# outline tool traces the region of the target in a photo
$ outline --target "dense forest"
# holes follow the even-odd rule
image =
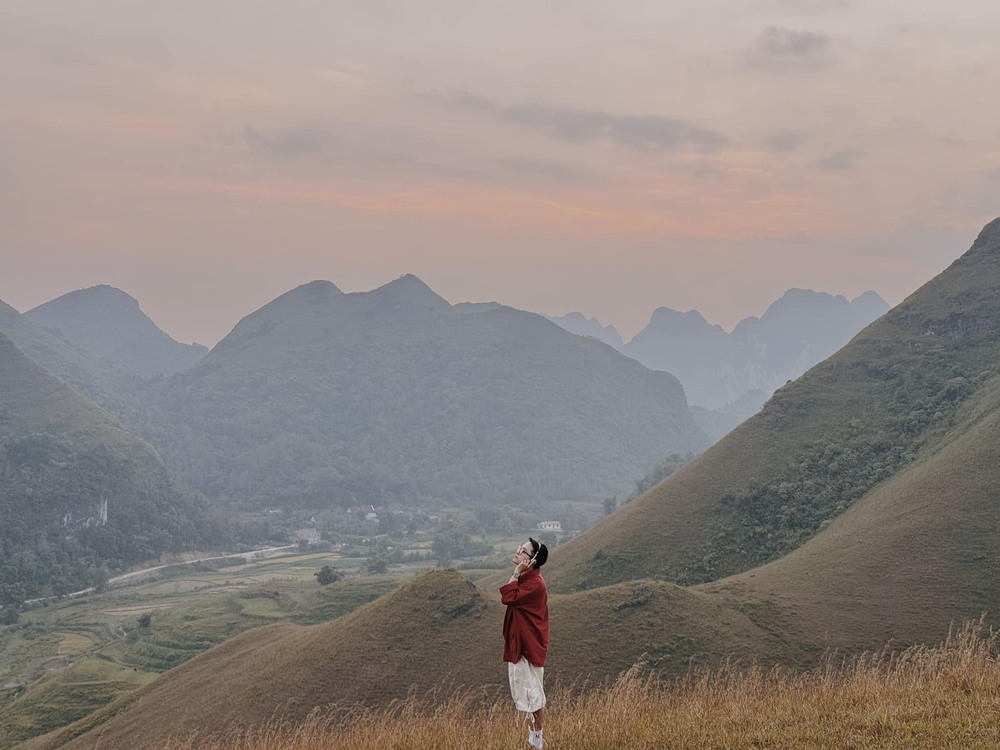
[[[494,504],[524,505],[572,499],[599,501],[605,494],[623,492],[667,454],[704,449],[708,439],[695,423],[676,377],[647,369],[596,340],[571,335],[540,316],[497,305],[451,306],[411,276],[370,293],[346,295],[327,282],[315,282],[290,292],[248,317],[195,367],[155,385],[146,419],[132,427],[151,442],[179,478],[213,498],[245,507],[274,504],[313,507],[375,503],[441,503],[473,508]]]

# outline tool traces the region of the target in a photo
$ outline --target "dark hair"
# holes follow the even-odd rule
[[[535,551],[533,558],[534,568],[539,568],[547,562],[548,552],[546,545],[540,543],[534,539],[529,537],[529,541]]]

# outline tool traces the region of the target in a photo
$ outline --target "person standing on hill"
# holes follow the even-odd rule
[[[513,558],[516,567],[508,583],[500,587],[501,601],[506,607],[502,633],[504,640],[503,660],[508,663],[508,674],[511,693],[517,709],[526,713],[531,727],[528,739],[529,745],[535,748],[543,748],[543,723],[546,700],[543,687],[544,664],[549,643],[549,619],[546,584],[539,570],[549,555],[545,545],[529,537],[529,541],[519,547]]]

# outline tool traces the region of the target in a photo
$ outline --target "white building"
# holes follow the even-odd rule
[[[542,521],[538,523],[536,528],[539,530],[548,531],[561,532],[562,530],[560,521]]]

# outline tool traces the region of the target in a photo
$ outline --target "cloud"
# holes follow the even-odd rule
[[[865,154],[864,150],[856,149],[842,149],[833,152],[817,161],[818,166],[824,169],[833,171],[844,170],[849,170],[855,168],[858,162]]]
[[[764,138],[764,143],[768,150],[774,153],[787,153],[796,149],[806,141],[806,137],[803,133],[792,131],[780,131]]]
[[[553,105],[529,104],[500,105],[485,98],[465,91],[453,91],[448,93],[429,96],[430,100],[497,118],[568,142],[610,141],[629,148],[642,151],[674,151],[689,149],[710,153],[717,151],[728,143],[728,139],[719,132],[701,127],[685,120],[654,115],[625,115]]]
[[[750,49],[746,53],[746,60],[751,67],[779,71],[812,70],[828,67],[833,63],[832,40],[826,33],[819,31],[795,30],[777,26],[768,26],[759,33]]]
[[[848,10],[852,4],[847,0],[759,0],[758,5],[764,9],[785,12],[791,14],[812,16]]]
[[[538,177],[557,182],[572,184],[579,184],[584,183],[593,184],[607,182],[604,177],[594,172],[573,165],[552,161],[516,158],[498,159],[494,164],[506,171],[529,176]]]
[[[245,144],[250,151],[285,160],[291,160],[306,157],[316,158],[325,155],[338,139],[331,132],[319,126],[304,125],[270,131],[262,131],[250,126],[245,127],[242,134]]]
[[[952,216],[956,216],[965,221],[974,220],[989,220],[1000,215],[1000,168],[991,168],[985,170],[975,177],[971,177],[963,182],[950,184],[939,191],[936,196],[936,206]]]
[[[363,135],[338,132],[333,124],[313,121],[269,129],[247,125],[239,132],[221,132],[205,137],[197,147],[230,151],[239,154],[285,162],[291,165],[305,163],[318,169],[359,171],[368,176],[428,175],[456,180],[485,182],[488,178],[485,171],[460,164],[424,158],[401,149],[386,148],[381,144],[387,140],[383,134],[366,139]],[[365,141],[378,140],[380,145],[370,145]]]

